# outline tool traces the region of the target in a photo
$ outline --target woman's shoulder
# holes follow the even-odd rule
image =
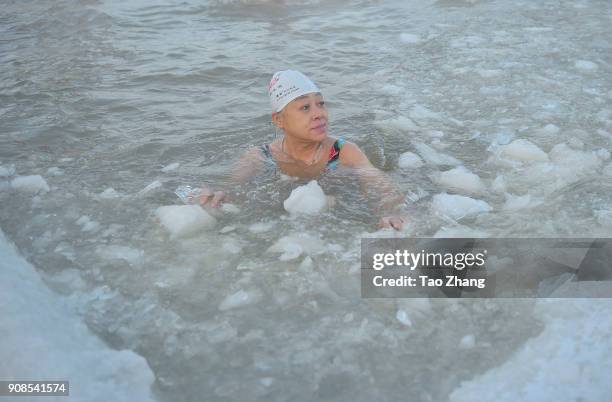
[[[354,143],[349,141],[345,140],[340,136],[334,144],[338,144],[340,148],[341,152],[339,152],[339,160],[341,164],[347,165],[358,166],[368,164],[370,163],[368,159],[361,149]]]

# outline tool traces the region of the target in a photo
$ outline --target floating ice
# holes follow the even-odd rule
[[[605,161],[606,160],[610,159],[611,155],[609,151],[605,149],[602,148],[598,150],[597,149],[596,154],[600,159]]]
[[[475,229],[462,225],[458,225],[451,227],[442,227],[432,236],[435,238],[485,238],[490,236],[487,232],[481,230]]]
[[[403,169],[417,169],[423,165],[423,161],[417,154],[410,152],[406,152],[401,154],[398,160],[398,166]]]
[[[435,178],[435,180],[439,185],[449,189],[470,194],[480,194],[485,192],[486,188],[480,177],[470,171],[463,166],[460,166],[455,168],[438,174]]]
[[[141,195],[145,194],[162,187],[162,183],[161,182],[156,180],[157,181],[154,181],[138,192],[139,195]]]
[[[116,402],[141,401],[154,401],[151,390],[155,377],[144,358],[129,350],[114,350],[92,333],[89,329],[66,304],[66,299],[60,298],[42,282],[35,268],[23,259],[0,231],[0,271],[4,277],[0,284],[0,293],[2,340],[0,348],[4,378],[31,379],[57,378],[71,380],[70,399],[75,401],[94,402],[102,399]]]
[[[19,191],[34,194],[41,192],[46,192],[51,191],[46,181],[39,175],[31,175],[29,176],[19,176],[15,178],[11,181],[11,187]]]
[[[502,208],[504,210],[510,211],[524,209],[533,207],[541,204],[543,201],[532,199],[531,195],[528,194],[521,196],[514,195],[507,192],[506,196],[506,200]]]
[[[103,258],[109,260],[123,260],[127,262],[131,265],[137,264],[143,260],[144,255],[144,251],[126,246],[118,245],[104,245],[100,246],[96,249],[96,253]]]
[[[559,133],[560,129],[559,127],[553,124],[548,124],[537,131],[540,133],[550,135],[554,135]]]
[[[572,149],[564,143],[554,145],[550,153],[550,157],[553,162],[561,168],[570,169],[571,173],[575,175],[596,169],[600,164],[601,162],[596,153],[592,152],[577,150]]]
[[[158,207],[155,212],[156,217],[159,219],[163,227],[170,233],[173,238],[180,237],[184,237],[192,235],[203,230],[213,228],[217,220],[198,205],[171,205]]]
[[[325,249],[323,242],[319,239],[310,235],[303,233],[296,234],[285,236],[280,239],[267,250],[268,252],[277,253],[282,253],[279,259],[283,261],[291,260],[297,258],[304,253],[311,255],[322,253]]]
[[[305,272],[312,270],[314,263],[313,265],[313,261],[311,257],[307,255],[302,261],[299,266],[298,269],[299,270]]]
[[[240,290],[228,296],[221,302],[219,306],[219,310],[224,311],[249,305],[259,302],[262,296],[258,290],[254,290],[248,291]]]
[[[402,43],[409,44],[416,44],[418,43],[422,40],[420,36],[416,34],[405,33],[401,33],[403,34],[400,34],[400,40]]]
[[[327,206],[327,199],[323,191],[315,179],[306,184],[293,190],[288,198],[283,203],[285,210],[292,214],[304,214],[313,215],[322,211]]]
[[[15,174],[15,169],[14,165],[9,165],[7,166],[0,166],[0,177],[9,177]]]
[[[449,155],[444,154],[437,151],[425,144],[420,142],[415,142],[414,145],[417,151],[422,158],[428,163],[435,165],[448,165],[452,166],[462,164],[459,160]]]
[[[595,304],[591,298],[582,300],[550,300],[549,302],[538,300],[535,313],[540,316],[545,325],[544,330],[537,336],[528,340],[502,364],[468,381],[464,382],[449,395],[449,402],[488,401],[504,402],[570,401],[597,402],[607,400],[612,393],[612,384],[609,380],[609,374],[612,369],[612,350],[609,346],[609,329],[611,325],[609,300],[600,300]]]
[[[504,193],[506,190],[506,186],[505,179],[503,175],[498,175],[494,180],[491,185],[491,188],[494,192],[499,193]]]
[[[220,210],[226,213],[228,213],[235,214],[240,213],[240,207],[239,209],[236,205],[229,203],[224,203],[220,205]]]
[[[472,334],[468,334],[470,335],[465,335],[461,340],[458,346],[462,349],[472,349],[475,345],[475,336]]]
[[[612,228],[612,210],[598,210],[593,212],[599,224],[605,227],[609,227]]]
[[[253,224],[248,227],[248,230],[253,233],[262,233],[266,232],[270,230],[275,226],[275,222],[258,222]]]
[[[537,146],[528,140],[524,139],[518,139],[511,142],[510,144],[499,147],[499,154],[500,156],[523,162],[544,161],[548,161],[548,155]]]
[[[63,171],[60,168],[56,167],[51,167],[47,169],[47,174],[51,176],[61,176],[63,175]]]
[[[409,316],[408,315],[405,311],[400,309],[400,310],[397,311],[396,316],[397,320],[402,324],[409,327],[412,326],[412,321],[411,321]]]
[[[164,173],[172,171],[176,169],[180,166],[180,163],[176,162],[163,167],[161,170]]]
[[[100,225],[97,221],[92,221],[88,216],[84,215],[78,219],[75,223],[81,226],[81,230],[87,232],[94,232],[98,230],[100,226]]]
[[[237,254],[241,252],[242,250],[242,246],[240,242],[236,239],[231,237],[227,237],[223,239],[223,241],[222,248],[226,251],[232,254]]]
[[[112,199],[121,197],[121,195],[115,190],[111,187],[104,190],[104,191],[100,193],[98,197],[102,199]]]
[[[410,118],[414,120],[423,120],[436,119],[440,119],[440,114],[432,111],[420,105],[416,105],[412,107],[412,108],[409,114]]]
[[[236,227],[232,225],[227,225],[229,226],[225,226],[219,230],[219,233],[224,234],[229,233],[237,229],[236,228]]]
[[[609,163],[603,170],[603,174],[607,176],[612,177],[612,163]]]
[[[491,211],[492,207],[487,202],[469,197],[457,195],[453,195],[445,193],[434,195],[432,206],[434,210],[453,219],[459,219],[468,216]]]
[[[575,67],[580,70],[583,71],[594,71],[598,70],[598,66],[596,63],[589,61],[583,60],[579,60],[575,62]]]
[[[399,130],[404,131],[418,131],[419,127],[410,119],[406,117],[402,116],[398,116],[398,117],[390,119],[379,121],[376,123],[380,126],[384,127],[388,127]]]
[[[275,381],[275,379],[271,377],[264,377],[260,379],[260,383],[266,387],[270,387]]]

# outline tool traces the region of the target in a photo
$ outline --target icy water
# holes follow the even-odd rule
[[[306,72],[322,89],[331,113],[330,134],[353,141],[410,196],[414,215],[405,235],[558,236],[610,236],[612,232],[612,48],[612,14],[609,1],[216,1],[85,1],[4,2],[0,18],[0,226],[54,291],[66,296],[91,330],[116,349],[130,349],[144,357],[155,374],[154,392],[159,401],[311,401],[417,401],[446,400],[459,385],[503,363],[545,327],[529,300],[450,301],[366,300],[359,296],[359,239],[375,230],[376,217],[351,177],[341,172],[319,180],[324,190],[338,199],[334,210],[310,219],[289,219],[281,204],[297,183],[269,175],[246,187],[240,213],[220,215],[216,228],[189,238],[172,239],[153,215],[158,206],[180,203],[172,192],[180,184],[224,185],[228,168],[245,148],[273,140],[266,86],[274,70],[293,68]],[[488,202],[491,212],[453,215],[447,204],[437,205],[433,197],[448,191]],[[305,254],[285,262],[269,248],[280,239],[300,234]],[[483,185],[476,190],[444,180],[443,172],[460,165],[480,177]],[[13,188],[10,182],[18,175],[42,175],[51,191],[36,195]],[[421,167],[398,168],[399,155],[405,152],[416,152],[425,160]],[[247,304],[235,306],[227,296],[248,294]],[[408,313],[412,326],[398,320],[398,310]],[[602,317],[610,314],[609,304],[599,304]]]

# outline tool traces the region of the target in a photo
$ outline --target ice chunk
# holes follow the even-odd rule
[[[138,192],[138,195],[143,195],[162,187],[162,183],[161,182],[156,180],[157,181],[154,181]]]
[[[612,393],[612,385],[609,379],[609,373],[612,369],[612,350],[609,346],[609,329],[612,324],[609,313],[611,305],[608,300],[599,300],[595,304],[594,299],[574,300],[563,300],[555,299],[548,302],[539,300],[534,311],[544,323],[544,329],[535,337],[530,338],[523,344],[501,364],[467,381],[462,382],[449,396],[449,402],[493,401],[500,402],[573,401],[596,402],[607,400]],[[572,282],[577,285],[583,282]]]
[[[262,295],[258,290],[254,290],[248,291],[240,290],[228,296],[221,302],[219,306],[219,310],[224,311],[231,309],[242,307],[249,305],[254,304],[260,301]]]
[[[403,131],[416,131],[420,128],[410,119],[406,117],[402,116],[398,116],[398,117],[391,119],[380,121],[377,123],[379,126],[388,127]]]
[[[127,246],[117,245],[110,245],[106,246],[99,246],[96,250],[97,254],[103,258],[109,260],[123,260],[127,262],[131,265],[141,262],[144,256],[144,252],[141,250],[132,248]]]
[[[594,71],[598,70],[598,65],[595,63],[590,61],[584,60],[579,60],[575,62],[575,67],[580,70],[583,71]]]
[[[538,132],[543,134],[552,135],[558,134],[560,130],[559,127],[553,124],[548,124],[538,130]]]
[[[9,177],[15,174],[15,169],[14,165],[10,165],[8,166],[0,166],[0,177]]]
[[[572,148],[574,149],[581,150],[584,148],[584,142],[577,138],[570,138],[568,141],[568,145]]]
[[[83,225],[81,230],[85,232],[94,232],[98,230],[100,228],[100,224],[98,222],[94,221],[88,221]]]
[[[415,142],[414,145],[417,151],[422,158],[428,163],[435,165],[449,165],[453,166],[462,164],[461,162],[452,156],[441,153],[435,150],[429,146],[423,143],[419,142]]]
[[[398,166],[403,169],[415,169],[420,167],[423,165],[423,161],[417,154],[410,152],[406,152],[401,154],[398,160]]]
[[[1,372],[16,378],[47,378],[51,375],[56,378],[69,379],[75,386],[70,388],[70,400],[89,402],[98,401],[104,389],[104,400],[119,402],[138,401],[154,401],[151,390],[155,377],[144,358],[129,350],[118,351],[109,347],[106,343],[91,332],[74,311],[77,305],[68,304],[67,299],[59,297],[44,284],[37,270],[18,254],[15,247],[6,240],[4,235],[0,230],[0,271],[4,277],[0,284],[0,293],[2,340],[0,347],[2,362]],[[50,400],[59,400],[64,398],[50,398]],[[77,298],[74,304],[82,301]]]
[[[224,234],[229,233],[237,229],[236,228],[236,227],[232,225],[227,225],[229,226],[225,226],[219,230],[219,233]]]
[[[163,227],[170,233],[172,238],[189,236],[206,229],[212,228],[216,223],[216,219],[204,210],[199,205],[171,205],[158,207],[155,212],[156,217],[159,219]]]
[[[81,226],[81,230],[87,232],[94,232],[98,230],[100,226],[100,225],[97,221],[92,221],[88,216],[84,215],[78,219],[75,223]]]
[[[432,206],[434,210],[453,219],[459,219],[468,216],[491,211],[492,207],[487,202],[469,197],[457,195],[453,195],[445,193],[434,195]]]
[[[543,201],[532,199],[531,195],[528,194],[521,196],[514,195],[507,192],[506,196],[506,200],[502,208],[503,209],[509,211],[530,208],[541,204]]]
[[[308,183],[293,190],[288,198],[283,203],[285,210],[292,214],[304,214],[313,215],[322,211],[327,206],[327,199],[323,191],[315,179]]]
[[[606,160],[610,159],[611,155],[609,151],[605,149],[602,148],[596,151],[596,155],[602,160]]]
[[[294,259],[298,257],[303,253],[310,255],[322,253],[325,249],[323,242],[319,239],[310,235],[303,233],[296,234],[285,236],[280,239],[267,250],[268,252],[281,253],[280,259],[284,261]]]
[[[475,345],[475,336],[472,334],[468,334],[470,335],[465,335],[461,340],[458,346],[462,349],[472,349]]]
[[[47,169],[47,174],[53,176],[61,176],[63,175],[63,171],[57,167],[51,167]]]
[[[598,210],[593,212],[596,218],[598,223],[603,226],[612,228],[612,210]]]
[[[180,163],[176,162],[163,167],[161,170],[164,173],[172,171],[176,169],[180,166]]]
[[[463,225],[458,225],[451,227],[442,227],[432,236],[435,238],[485,238],[490,236],[487,232],[476,229],[471,228]]]
[[[11,181],[11,187],[19,191],[22,191],[27,193],[34,194],[41,192],[46,192],[51,191],[46,181],[39,175],[31,175],[29,176],[19,176],[15,178]]]
[[[401,309],[397,311],[396,316],[397,320],[402,324],[409,327],[412,326],[412,321],[411,321],[409,316],[408,315],[404,310]]]
[[[571,172],[575,174],[592,170],[598,167],[601,162],[596,153],[572,149],[563,143],[554,146],[550,153],[551,160],[557,165],[563,168],[571,169]]]
[[[422,40],[420,36],[416,34],[405,33],[401,33],[403,34],[400,34],[400,40],[402,43],[411,44],[416,44],[420,42]]]
[[[248,227],[248,230],[253,233],[262,233],[266,232],[270,230],[275,226],[275,222],[258,222],[253,224]]]
[[[485,190],[485,186],[480,177],[470,171],[463,166],[460,166],[453,169],[438,174],[435,180],[438,184],[448,189],[456,190],[460,192],[464,192],[470,194],[482,194]]]
[[[511,142],[510,144],[499,147],[500,156],[523,162],[542,161],[548,161],[548,155],[537,146],[528,140],[524,139],[518,139]]]
[[[104,199],[110,199],[119,198],[121,195],[115,190],[111,187],[109,187],[99,194],[99,198]]]
[[[228,213],[236,214],[240,212],[240,210],[236,205],[229,203],[222,203],[220,207],[221,211]]]
[[[414,120],[418,120],[439,119],[440,115],[420,105],[416,105],[412,107],[412,108],[409,114],[410,118]]]
[[[494,192],[499,193],[504,193],[506,190],[506,186],[505,179],[503,175],[498,175],[494,180],[491,185],[491,188]]]

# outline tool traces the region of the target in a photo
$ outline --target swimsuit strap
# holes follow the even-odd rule
[[[340,152],[345,142],[343,138],[340,138],[335,141],[333,145],[330,149],[327,165],[327,166],[331,168],[335,168],[337,164],[337,162],[340,156]]]
[[[266,162],[271,164],[275,165],[276,163],[272,155],[269,144],[264,144],[260,146],[260,149],[266,159]]]

